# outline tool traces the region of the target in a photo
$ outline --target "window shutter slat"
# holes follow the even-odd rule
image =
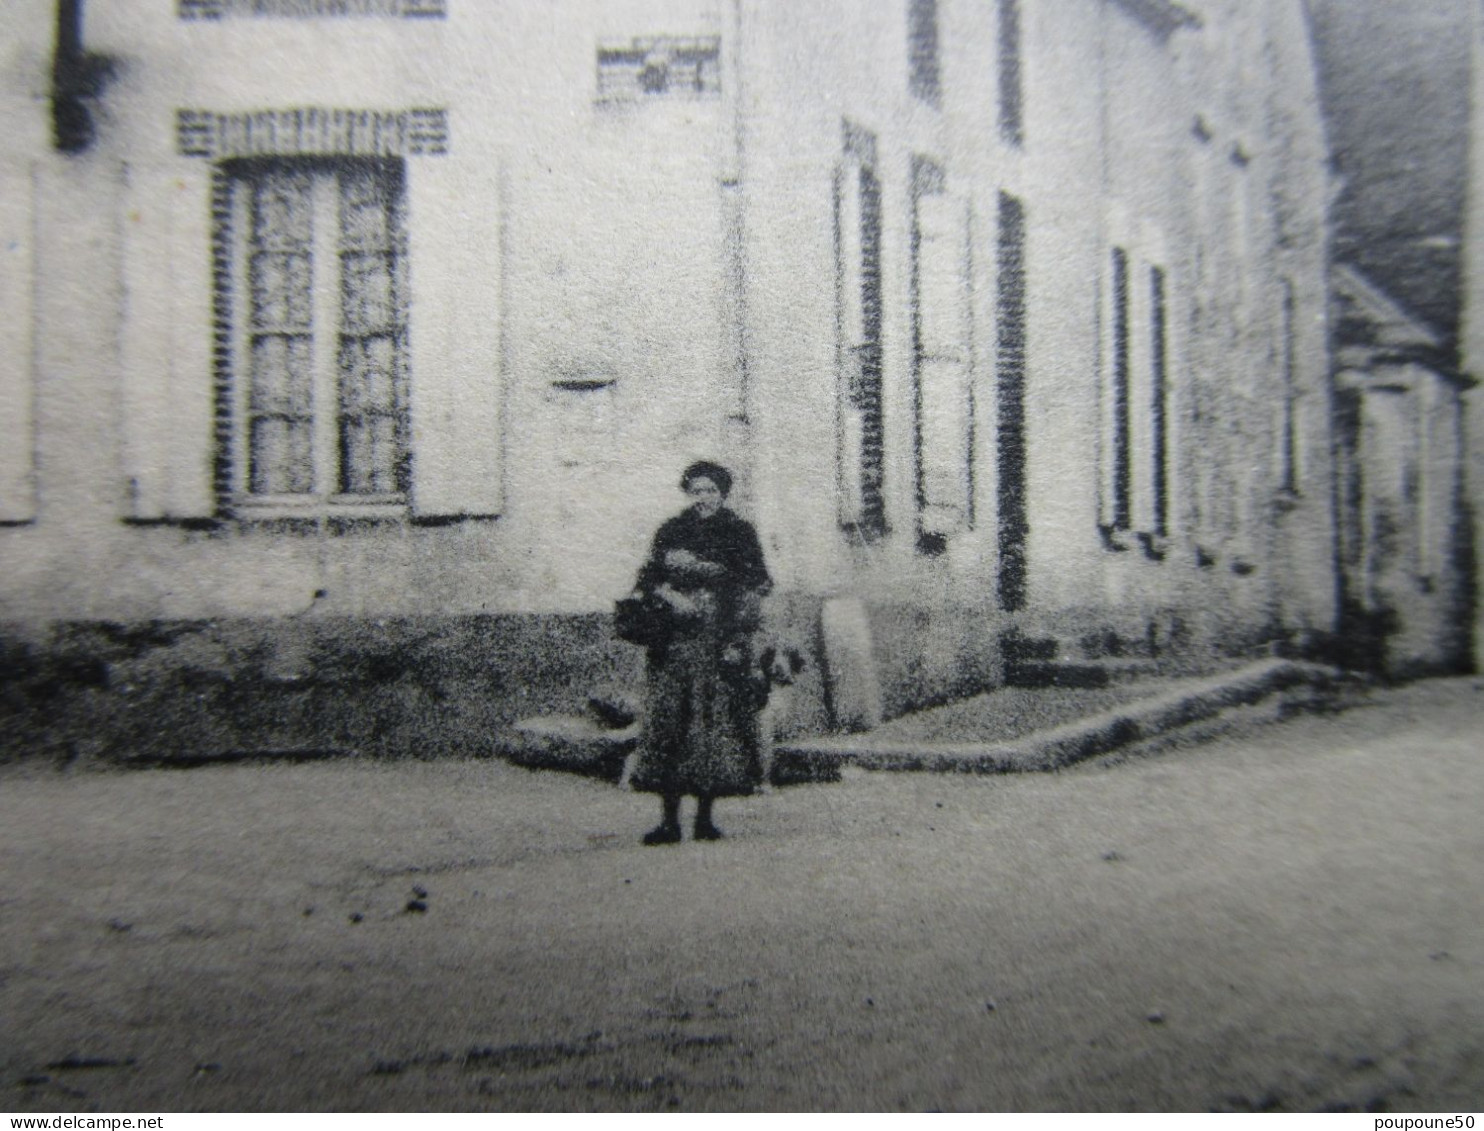
[[[842,526],[871,541],[886,532],[883,493],[883,471],[880,229],[880,185],[870,166],[861,162],[874,158],[875,137],[845,122],[846,153],[834,177],[837,268],[837,353],[838,361],[837,452],[839,475],[839,518]]]
[[[185,520],[211,517],[217,509],[213,484],[216,431],[215,408],[213,245],[211,230],[212,179],[207,168],[191,165],[160,171],[130,169],[122,224],[125,243],[122,390],[123,461],[129,502],[127,516],[139,520]]]
[[[410,239],[410,388],[412,447],[412,504],[415,517],[431,520],[497,516],[503,502],[502,453],[501,259],[499,203],[487,180],[463,177],[452,162],[409,162],[408,205]]]
[[[925,355],[964,361],[967,355],[968,306],[965,203],[960,199],[945,194],[920,197],[918,204],[919,254],[919,299],[921,348]]]
[[[1129,352],[1129,367],[1127,395],[1129,451],[1127,472],[1129,484],[1131,525],[1134,530],[1147,533],[1152,530],[1150,462],[1147,457],[1152,450],[1150,427],[1152,413],[1151,398],[1151,355],[1149,283],[1150,266],[1142,254],[1130,255]]]
[[[865,327],[862,282],[862,217],[860,193],[861,170],[855,163],[845,163],[838,168],[836,177],[837,239],[841,312],[841,339],[846,350],[858,350],[865,341]]]
[[[972,403],[970,394],[967,229],[966,202],[946,194],[920,196],[917,206],[918,244],[918,318],[920,355],[918,365],[921,460],[920,486],[922,509],[920,524],[925,533],[946,534],[958,529],[969,517],[971,488],[970,449]]]
[[[866,337],[863,295],[862,246],[861,169],[852,161],[837,166],[835,180],[837,275],[839,311],[839,353],[841,400],[839,411],[839,521],[849,528],[863,524],[866,509],[862,478],[867,418],[862,396],[863,380],[862,366]]]
[[[925,514],[924,528],[936,533],[946,533],[967,516],[969,501],[969,423],[970,407],[965,367],[957,361],[930,359],[923,363],[920,373],[922,388],[921,440],[922,444],[922,491]],[[935,513],[937,523],[948,522],[950,527],[936,526],[926,523],[927,513]]]
[[[31,353],[33,325],[33,182],[28,170],[0,171],[0,308],[6,315],[0,322],[0,523],[26,523],[36,518],[36,486],[34,474],[34,376]]]
[[[842,524],[853,527],[862,524],[865,514],[865,501],[861,471],[867,425],[862,413],[848,404],[841,410],[838,459],[840,464],[839,518]]]

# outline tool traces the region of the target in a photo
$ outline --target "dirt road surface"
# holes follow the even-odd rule
[[[486,762],[360,763],[104,772],[9,766],[0,780],[0,1110],[541,1109],[1476,1110],[1484,1098],[1484,683],[1464,679],[1383,692],[1339,716],[1237,717],[1201,744],[1168,747],[1056,774],[1003,777],[867,774],[717,806],[727,841],[646,849],[637,844],[658,806],[602,783]]]

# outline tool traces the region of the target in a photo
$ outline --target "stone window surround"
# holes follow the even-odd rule
[[[182,157],[210,159],[216,168],[214,197],[218,239],[216,271],[221,278],[232,276],[231,254],[223,241],[229,231],[229,163],[253,158],[322,159],[406,158],[447,155],[449,146],[447,110],[436,107],[389,111],[303,107],[229,114],[183,109],[177,111],[177,150]],[[323,513],[324,507],[315,501],[287,507],[254,505],[241,491],[240,466],[224,458],[218,464],[216,492],[223,512],[239,517],[270,518]],[[215,381],[219,403],[232,403],[241,375],[230,371],[228,359],[232,354],[233,319],[219,308],[215,332],[218,369]],[[352,497],[335,500],[334,513],[389,516],[405,514],[405,504],[360,503]],[[242,454],[236,411],[231,413],[231,433],[217,436],[219,451]]]
[[[388,111],[312,108],[298,108],[229,114],[183,109],[176,113],[177,151],[181,156],[217,160],[262,156],[299,156],[414,157],[443,156],[449,152],[449,122],[446,108],[422,108]]]

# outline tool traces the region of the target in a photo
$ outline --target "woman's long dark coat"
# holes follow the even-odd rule
[[[707,518],[690,509],[662,524],[656,536],[635,588],[648,593],[667,583],[698,605],[697,615],[683,619],[668,644],[649,649],[644,736],[632,781],[635,789],[671,795],[724,796],[751,793],[761,780],[757,720],[764,690],[755,678],[751,637],[759,627],[761,598],[772,586],[753,526],[725,507]],[[681,549],[718,568],[690,568],[667,563],[667,554]]]

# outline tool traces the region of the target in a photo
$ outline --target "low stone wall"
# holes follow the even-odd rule
[[[592,694],[642,699],[643,653],[615,639],[606,613],[453,615],[362,619],[322,616],[138,622],[0,623],[0,762],[28,758],[174,764],[241,758],[489,756],[500,751],[508,728],[518,720],[544,715],[581,714]],[[885,718],[990,690],[1004,682],[1004,638],[1022,623],[1079,642],[1081,650],[1115,657],[1150,652],[1162,659],[1183,654],[1167,674],[1204,668],[1191,660],[1211,647],[1167,611],[1117,625],[1093,615],[1012,620],[994,612],[880,604],[866,607]],[[786,715],[773,720],[780,741],[823,734],[832,728],[819,599],[801,595],[776,596],[768,630],[773,643],[798,650],[805,660]]]
[[[489,756],[500,751],[508,728],[518,720],[542,715],[581,714],[593,694],[642,699],[644,652],[614,638],[607,613],[454,615],[365,619],[326,617],[213,619],[200,621],[0,623],[0,762],[30,757],[149,764],[260,758]],[[779,720],[783,736],[819,733],[828,728],[818,636],[818,601],[781,599],[772,638],[805,657],[788,718]]]
[[[642,678],[642,652],[613,638],[607,616],[596,614],[417,617],[356,620],[346,618],[240,619],[190,622],[17,624],[0,626],[0,759],[31,756],[165,762],[245,756],[308,757],[360,754],[400,758],[490,754],[502,729],[518,718],[537,713],[579,710],[589,694],[608,688],[637,689]]]

